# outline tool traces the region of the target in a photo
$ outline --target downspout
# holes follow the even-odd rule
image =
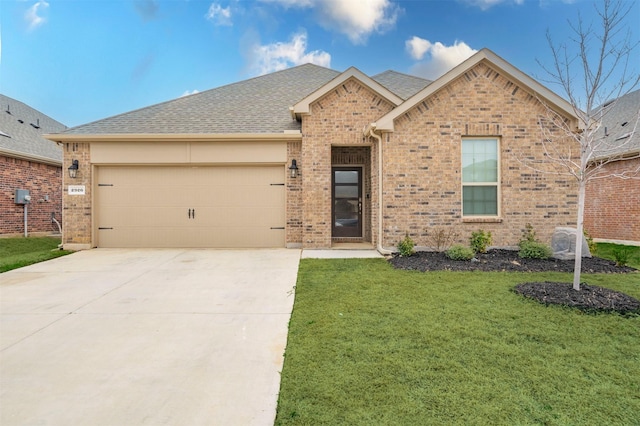
[[[382,169],[383,171],[382,148],[382,136],[375,133],[376,124],[372,123],[365,128],[365,135],[375,138],[378,142],[378,211],[379,209],[378,218],[378,228],[377,251],[383,255],[391,255],[393,252],[382,247],[382,243],[383,225],[382,226],[383,216],[383,176]]]

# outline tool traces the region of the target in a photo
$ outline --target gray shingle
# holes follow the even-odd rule
[[[30,156],[40,157],[58,162],[62,162],[62,148],[53,142],[42,137],[41,134],[63,132],[66,126],[19,101],[0,94],[0,149]]]
[[[417,93],[432,82],[431,80],[427,80],[422,78],[401,73],[392,70],[388,70],[384,72],[373,76],[372,79],[384,86],[398,96],[405,100]]]
[[[289,107],[307,95],[337,76],[339,72],[312,64],[306,64],[270,74],[242,81],[115,116],[73,128],[64,133],[71,134],[133,134],[156,133],[177,134],[181,133],[200,134],[245,133],[281,133],[286,130],[300,130],[300,124],[291,118]]]
[[[615,102],[603,108],[608,109],[603,117],[601,125],[595,136],[596,141],[604,138],[605,143],[601,147],[596,156],[598,157],[640,152],[640,124],[634,133],[633,131],[639,116],[640,108],[640,89],[621,97]]]

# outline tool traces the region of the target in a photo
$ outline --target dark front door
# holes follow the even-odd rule
[[[332,237],[362,237],[362,168],[344,167],[336,167],[332,169]]]

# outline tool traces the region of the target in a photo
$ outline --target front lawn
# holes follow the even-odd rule
[[[305,259],[301,261],[282,378],[276,425],[320,425],[509,424],[538,424],[623,425],[640,424],[640,316],[623,317],[615,314],[589,314],[563,307],[547,307],[518,295],[511,290],[518,283],[528,281],[571,281],[571,274],[549,273],[420,272],[396,270],[381,259],[346,259],[323,260]],[[640,273],[608,275],[583,275],[583,282],[619,290],[640,300]]]
[[[20,237],[15,238],[0,238],[0,273],[32,264],[55,258],[71,253],[70,251],[56,250],[61,241],[60,238],[48,237],[30,237],[26,238]]]
[[[609,243],[597,243],[596,256],[616,261],[616,255],[621,251],[627,251],[628,261],[627,265],[635,268],[640,270],[640,246],[628,246]]]

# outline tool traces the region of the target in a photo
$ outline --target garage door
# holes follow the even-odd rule
[[[97,246],[102,247],[204,247],[221,248],[284,247],[285,205],[283,166],[237,167],[158,167],[154,166],[108,167],[98,167],[98,183],[96,188],[97,226]]]

